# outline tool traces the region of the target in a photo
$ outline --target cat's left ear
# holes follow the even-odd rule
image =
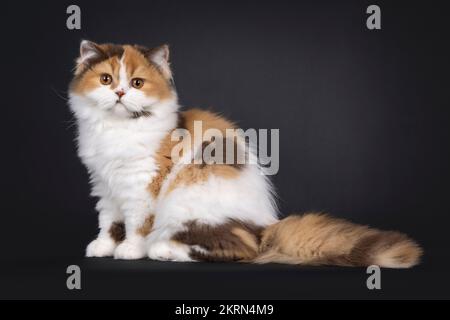
[[[168,80],[172,80],[172,73],[170,68],[169,57],[169,45],[165,44],[158,47],[151,49],[148,54],[148,58],[157,66],[162,73]]]
[[[79,74],[81,71],[90,66],[93,61],[97,60],[101,57],[105,57],[105,54],[99,45],[91,41],[86,40],[82,40],[80,44],[80,54],[76,61],[76,67],[75,74]]]

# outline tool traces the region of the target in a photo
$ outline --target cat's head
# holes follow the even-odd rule
[[[132,45],[98,44],[83,39],[80,46],[80,55],[76,62],[75,74],[70,87],[70,94],[71,106],[76,115],[83,117],[95,116],[100,117],[111,117],[121,119],[133,119],[143,117],[151,117],[153,113],[162,116],[166,113],[173,112],[176,105],[177,97],[172,80],[172,75],[169,63],[169,50],[167,45],[151,49],[145,47]]]

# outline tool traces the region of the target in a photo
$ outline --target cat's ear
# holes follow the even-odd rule
[[[148,54],[148,59],[152,62],[159,68],[162,73],[168,80],[172,80],[172,73],[170,68],[169,57],[169,45],[165,44],[158,47],[151,49]]]
[[[104,53],[102,49],[101,49],[99,45],[91,41],[86,40],[82,40],[80,44],[80,55],[78,59],[77,60],[77,67],[85,66],[89,66],[90,62],[99,58],[104,55]]]

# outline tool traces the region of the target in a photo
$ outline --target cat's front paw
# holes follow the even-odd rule
[[[122,243],[118,245],[114,252],[114,258],[117,259],[122,259],[129,260],[140,259],[146,256],[145,248],[145,242],[143,241],[134,241],[126,240],[122,242]]]
[[[112,256],[116,247],[116,243],[111,239],[107,238],[98,238],[94,240],[87,246],[86,251],[86,257],[101,257]]]

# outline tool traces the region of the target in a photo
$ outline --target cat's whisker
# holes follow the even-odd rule
[[[66,131],[67,130],[71,128],[77,124],[77,121],[75,117],[73,117],[69,120],[63,121],[62,122],[69,125],[66,127]]]
[[[52,86],[50,87],[57,97],[58,97],[67,102],[70,100],[67,97],[63,96],[59,93],[55,87]]]

